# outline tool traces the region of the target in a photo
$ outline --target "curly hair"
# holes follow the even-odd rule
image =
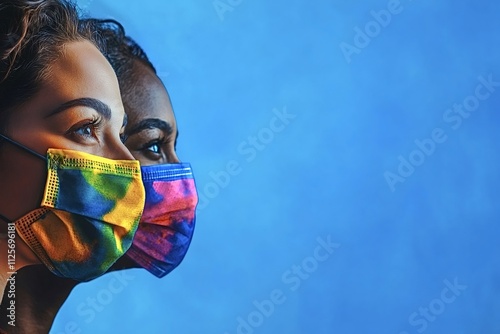
[[[1,0],[0,5],[0,133],[6,129],[9,116],[13,109],[36,95],[50,71],[50,66],[60,55],[65,44],[69,42],[84,40],[91,41],[102,53],[102,44],[99,39],[99,35],[88,31],[78,31],[79,17],[77,7],[69,0]]]

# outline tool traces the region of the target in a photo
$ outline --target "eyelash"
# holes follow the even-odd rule
[[[149,148],[155,145],[158,145],[160,149],[165,143],[165,137],[161,137],[150,141],[142,146],[141,149],[152,153],[155,154],[160,154],[155,152],[154,152],[151,150]]]
[[[91,121],[87,120],[84,124],[78,124],[68,131],[69,134],[75,136],[79,138],[83,138],[82,137],[86,139],[91,138],[96,138],[97,140],[97,130],[99,129],[102,119],[99,117],[93,117]],[[77,132],[86,128],[90,128],[91,132],[91,134],[81,133]]]

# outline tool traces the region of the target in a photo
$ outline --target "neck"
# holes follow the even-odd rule
[[[39,264],[25,267],[19,270],[15,276],[15,296],[9,296],[9,289],[6,289],[3,300],[0,306],[0,329],[6,330],[9,333],[48,333],[60,308],[78,282],[73,280],[68,279],[55,276],[43,265]],[[9,316],[12,312],[8,310],[13,300],[15,304],[15,314],[14,323]],[[15,327],[11,325],[15,323]]]
[[[49,271],[44,265],[38,264],[24,267],[18,271],[15,277],[15,298],[10,298],[9,293],[10,287],[3,293],[3,299],[0,305],[0,334],[3,330],[9,333],[48,333],[58,312],[75,286],[81,282],[56,276]],[[129,259],[125,255],[113,265],[108,272],[118,271],[130,268],[138,268],[137,264]],[[12,299],[15,303],[15,327],[10,325],[9,309]]]
[[[7,233],[0,233],[0,302],[4,302],[2,297],[4,290],[8,291],[7,286],[11,277],[15,277],[17,272],[23,268],[32,265],[41,263],[38,258],[37,258],[29,247],[21,238],[17,237],[13,223],[8,223]]]

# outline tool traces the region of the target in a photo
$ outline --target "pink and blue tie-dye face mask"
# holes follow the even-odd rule
[[[179,265],[187,252],[192,238],[195,225],[195,212],[198,199],[193,173],[190,164],[186,163],[179,164],[166,164],[141,167],[142,178],[146,192],[146,202],[141,220],[131,246],[126,255],[153,274],[160,278],[166,275]]]

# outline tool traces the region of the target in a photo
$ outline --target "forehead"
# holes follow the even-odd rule
[[[175,119],[168,93],[161,81],[151,69],[139,61],[135,61],[131,77],[126,79],[134,82],[132,83],[124,83],[127,87],[123,89],[122,96],[124,105],[128,118],[128,129],[145,119],[159,119],[165,121],[175,128]]]
[[[19,117],[24,119],[31,118],[35,121],[39,113],[52,110],[69,101],[85,97],[97,99],[108,105],[113,112],[123,113],[123,109],[116,75],[107,60],[93,44],[87,41],[77,41],[65,44],[60,55],[54,63],[50,65],[47,74],[42,83],[40,90],[34,98],[24,104],[19,112],[13,113],[13,118]]]
[[[49,85],[56,91],[68,99],[77,98],[83,96],[88,96],[96,98],[112,106],[118,104],[121,100],[117,78],[110,64],[97,48],[87,40],[65,44],[62,55],[51,67]]]

